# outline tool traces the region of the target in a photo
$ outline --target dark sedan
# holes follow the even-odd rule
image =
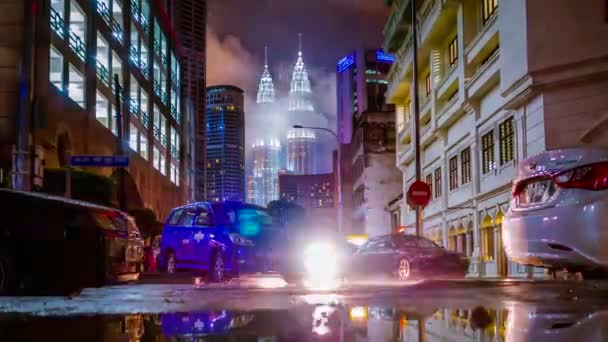
[[[415,278],[444,278],[465,277],[470,262],[459,253],[449,251],[424,238],[408,235],[394,234],[376,237],[369,240],[352,256],[350,274],[356,278],[368,278],[373,275],[388,277],[399,280],[403,280]]]

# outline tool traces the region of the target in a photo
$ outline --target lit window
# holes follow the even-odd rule
[[[148,158],[148,140],[144,131],[141,135],[140,133],[139,149],[139,152],[142,157],[147,160]]]
[[[112,54],[112,66],[111,71],[112,69],[111,81],[112,85],[113,85],[114,75],[118,75],[119,81],[119,83],[122,87],[123,83],[123,79],[122,72],[123,63],[122,61],[114,51]]]
[[[123,16],[122,1],[120,0],[113,0],[112,13],[112,18],[119,27],[118,28],[120,32],[115,32],[115,34],[121,35],[122,33],[122,28],[124,27]],[[121,40],[122,40],[122,37],[117,37]]]
[[[138,132],[136,126],[131,123],[129,127],[129,146],[133,151],[137,152],[138,146]]]
[[[69,77],[68,96],[76,103],[83,108],[85,107],[84,98],[84,79],[82,74],[74,65],[70,64],[69,67]]]
[[[432,174],[428,174],[425,179],[425,180],[431,191],[431,195],[433,192],[433,176]]]
[[[109,55],[110,51],[108,43],[99,31],[97,34],[97,51],[96,56],[97,60],[98,68],[103,69],[98,71],[100,78],[106,82],[110,82],[111,78],[109,74]],[[107,73],[107,75],[101,74],[103,73]]]
[[[499,0],[481,0],[482,2],[482,19],[484,24],[489,20],[496,11],[498,7],[498,4]]]
[[[171,182],[176,183],[177,183],[177,166],[175,164],[171,164],[170,176]]]
[[[117,122],[116,117],[117,113],[117,109],[116,105],[112,105],[110,111],[111,129],[114,135],[117,135]]]
[[[164,154],[161,154],[160,157],[160,166],[159,164],[161,174],[166,175],[166,158]]]
[[[130,43],[131,45],[129,53],[130,60],[137,66],[139,66],[140,53],[139,46],[140,39],[139,36],[139,32],[136,27],[134,23],[132,23],[131,26],[131,41]]]
[[[72,34],[80,39],[84,42],[86,35],[86,16],[84,11],[83,11],[75,0],[71,0],[70,4],[69,23],[69,29]]]
[[[65,13],[65,0],[52,0],[50,1],[52,10],[53,10],[58,13],[61,19],[64,19]]]
[[[162,146],[166,146],[167,142],[167,129],[166,124],[167,120],[165,116],[162,113],[160,116],[159,129],[160,129],[161,143],[164,145]]]
[[[428,73],[425,79],[425,92],[427,97],[430,96],[432,88],[431,87],[431,77],[430,73]]]
[[[458,158],[459,157],[455,156],[449,160],[449,186],[450,190],[455,190],[458,186]]]
[[[439,168],[434,171],[435,188],[434,197],[434,198],[438,198],[442,196],[442,183],[441,168]]]
[[[63,65],[64,59],[62,54],[53,46],[51,46],[50,53],[49,80],[52,84],[60,90],[63,90]]]
[[[155,169],[159,170],[160,166],[160,150],[155,146],[154,145],[153,152],[153,165]]]
[[[448,51],[449,65],[452,66],[457,62],[458,58],[458,37],[455,37],[450,43],[448,47]]]
[[[499,125],[499,132],[500,154],[500,164],[501,166],[513,160],[514,158],[514,131],[513,118],[511,117]]]
[[[140,102],[139,106],[141,111],[147,114],[148,112],[148,95],[143,88],[140,88]],[[144,126],[147,126],[147,123],[145,123]]]
[[[482,173],[485,174],[495,169],[494,143],[494,138],[493,131],[491,131],[482,136]]]
[[[102,94],[98,91],[96,95],[96,119],[103,125],[108,128],[110,127],[109,112],[109,102],[107,98]]]
[[[461,182],[462,184],[466,184],[470,182],[471,180],[471,163],[470,148],[466,148],[465,150],[461,151],[460,155],[461,157]]]
[[[153,107],[153,120],[154,132],[154,136],[158,139],[160,139],[160,111],[156,104]]]

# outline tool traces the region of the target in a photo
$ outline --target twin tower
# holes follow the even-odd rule
[[[273,200],[279,199],[278,188],[278,175],[280,170],[284,168],[289,172],[298,175],[311,174],[315,173],[315,153],[317,140],[314,130],[303,128],[291,128],[286,131],[284,127],[268,126],[269,132],[264,132],[265,139],[258,139],[253,147],[253,173],[249,181],[248,192],[249,200],[259,204],[264,205]],[[309,76],[303,60],[300,35],[300,46],[297,59],[292,74],[286,108],[276,108],[285,104],[276,102],[276,94],[273,80],[268,63],[268,55],[266,50],[264,69],[258,86],[257,100],[258,110],[285,110],[289,119],[289,127],[306,123],[317,115],[315,109]],[[286,141],[286,157],[282,157],[281,142]],[[282,166],[285,158],[286,160],[286,167]]]

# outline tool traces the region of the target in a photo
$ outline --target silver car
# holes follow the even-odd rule
[[[608,183],[608,149],[574,148],[548,151],[527,159],[520,163],[517,177],[513,183],[512,199],[509,211],[503,221],[502,234],[506,254],[513,261],[523,264],[581,272],[588,277],[603,275],[608,269]]]

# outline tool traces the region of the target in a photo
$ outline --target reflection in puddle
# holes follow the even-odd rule
[[[285,310],[264,310],[248,312],[213,310],[188,313],[171,313],[156,315],[62,317],[0,316],[0,335],[3,341],[38,341],[42,340],[85,341],[262,341],[449,341],[601,341],[608,333],[608,308],[589,309],[554,307],[543,305],[511,304],[506,307],[480,307],[424,309],[410,310],[406,307],[366,306],[352,306],[336,303],[298,305]]]

